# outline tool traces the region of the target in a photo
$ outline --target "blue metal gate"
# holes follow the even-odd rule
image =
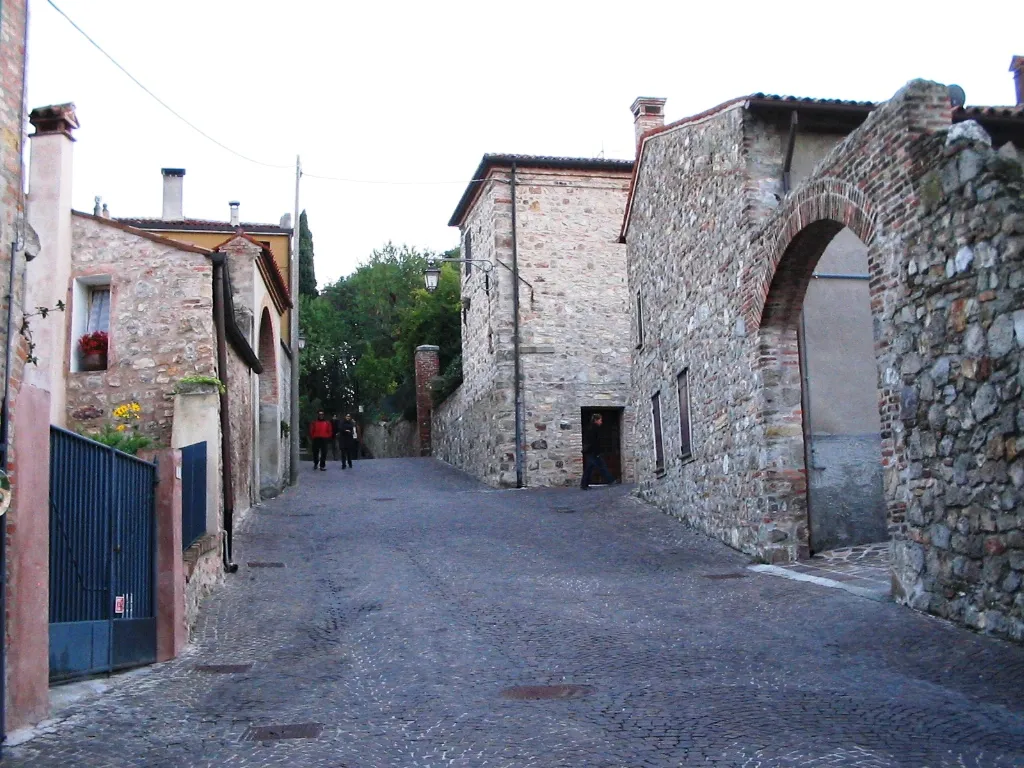
[[[207,453],[207,443],[204,441],[182,448],[182,546],[184,550],[206,533]]]
[[[60,428],[51,426],[49,648],[50,680],[64,680],[156,661],[155,574],[155,465]]]

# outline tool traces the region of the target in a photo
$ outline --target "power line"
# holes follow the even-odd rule
[[[220,141],[204,131],[173,108],[133,75],[91,37],[52,0],[47,0],[48,4],[58,13],[97,50],[136,85],[165,109],[193,130],[222,149],[246,161],[263,167],[290,170],[292,166],[264,162],[245,155]],[[489,181],[508,184],[508,180],[491,176],[472,179],[415,181],[359,179],[317,174],[301,171],[301,176],[312,179],[344,183],[405,186],[428,185],[466,185]],[[587,188],[579,185],[563,184],[554,185],[534,182],[531,186],[553,186]],[[619,177],[591,176],[590,178],[617,178]],[[544,175],[543,172],[535,171],[531,175]]]
[[[52,0],[47,0],[48,4],[62,16],[91,44],[134,83],[173,115],[208,140],[225,150],[249,162],[266,167],[290,170],[291,166],[266,163],[247,156],[231,148],[208,134],[175,110],[136,78],[94,40],[79,26]]]

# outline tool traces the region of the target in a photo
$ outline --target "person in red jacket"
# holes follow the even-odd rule
[[[325,419],[325,415],[322,410],[317,412],[317,418],[310,424],[309,435],[311,439],[314,470],[319,466],[320,471],[325,471],[328,445],[334,440],[334,432],[331,422]]]

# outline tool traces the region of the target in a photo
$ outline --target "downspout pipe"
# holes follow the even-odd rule
[[[224,273],[226,258],[224,254],[215,252],[211,255],[214,282],[213,299],[214,322],[217,340],[217,356],[219,377],[222,384],[220,395],[221,456],[222,460],[223,526],[225,533],[225,540],[222,549],[223,565],[225,572],[236,573],[239,566],[231,560],[232,548],[234,499],[232,482],[231,427],[229,415],[228,371],[225,310],[225,286]]]
[[[14,290],[16,271],[17,239],[10,245],[10,263],[7,301],[8,308],[5,339],[6,343],[4,377],[4,388],[2,408],[2,468],[5,473],[9,465],[10,441],[10,387],[12,356],[12,335],[14,320]],[[2,756],[2,742],[6,740],[6,591],[7,548],[6,519],[0,515],[0,634],[0,693],[0,756]]]
[[[516,488],[525,488],[525,480],[524,476],[525,462],[523,446],[524,433],[523,424],[524,420],[521,375],[519,290],[519,279],[517,241],[517,197],[516,164],[512,163],[510,174],[511,220],[512,261],[513,283],[513,333],[514,379],[515,429],[515,438]]]

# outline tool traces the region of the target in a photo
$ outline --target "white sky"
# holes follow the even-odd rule
[[[685,2],[579,2],[566,0],[365,2],[314,0],[54,0],[62,9],[141,82],[200,128],[239,152],[269,163],[292,166],[298,153],[307,173],[373,181],[450,183],[378,184],[330,182],[303,177],[302,198],[314,236],[317,278],[321,286],[349,272],[387,240],[442,251],[459,243],[447,221],[483,152],[631,158],[633,153],[632,101],[638,95],[666,97],[668,121],[699,112],[735,96],[759,91],[811,97],[884,100],[915,76],[963,86],[969,104],[1011,104],[1015,97],[1009,59],[1024,52],[1024,8],[1018,0],[991,0],[942,13],[940,4],[900,0],[848,2]],[[74,206],[91,212],[95,195],[101,195],[114,216],[161,216],[161,167],[186,167],[184,209],[188,217],[227,220],[229,200],[240,199],[242,220],[275,223],[294,208],[294,170],[263,168],[238,159],[198,135],[151,99],[85,41],[45,0],[30,0],[28,108],[73,101],[81,124],[75,148]]]

